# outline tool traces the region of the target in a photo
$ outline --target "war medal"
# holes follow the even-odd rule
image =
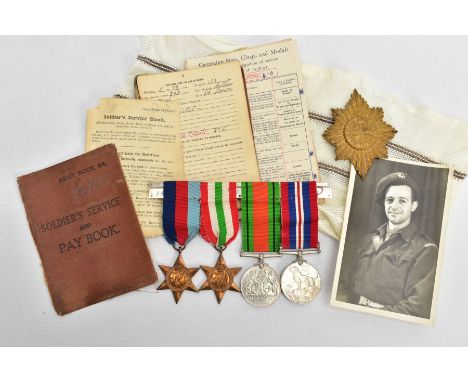
[[[264,262],[264,258],[280,256],[279,252],[280,240],[280,199],[279,184],[275,182],[242,182],[242,251],[241,256],[252,257],[258,257],[258,263],[245,272],[241,281],[241,291],[245,299],[254,306],[269,306],[277,300],[280,294],[280,278],[276,271]]]
[[[365,99],[355,89],[350,99],[344,109],[332,109],[332,113],[334,120],[333,125],[327,128],[323,135],[327,141],[336,146],[336,160],[350,160],[361,178],[365,177],[375,158],[387,158],[388,154],[386,145],[393,138],[397,131],[383,120],[384,116],[384,112],[382,108],[370,108]]]
[[[282,245],[280,253],[285,254],[293,254],[297,256],[296,260],[283,271],[281,278],[281,288],[285,296],[294,303],[303,304],[309,303],[319,294],[321,287],[321,279],[317,270],[303,259],[303,254],[319,253],[318,230],[318,209],[316,181],[311,182],[281,182],[281,239]]]
[[[219,251],[219,257],[214,267],[200,266],[207,278],[200,290],[213,290],[216,296],[218,303],[220,304],[227,290],[241,292],[233,279],[240,272],[241,268],[228,268],[222,255],[223,251],[237,236],[239,229],[239,219],[236,198],[236,182],[225,183],[221,182],[201,182],[201,217],[200,234],[205,240],[213,245]]]
[[[199,203],[200,195],[200,182],[174,181],[166,181],[164,185],[163,213],[162,215],[164,235],[166,239],[174,248],[179,253],[175,263],[172,267],[159,265],[165,275],[165,279],[158,288],[158,290],[171,289],[177,304],[183,292],[186,290],[197,292],[197,289],[192,281],[192,277],[199,269],[198,267],[194,268],[187,268],[182,257],[182,252],[187,244],[199,231],[200,217],[200,207]]]

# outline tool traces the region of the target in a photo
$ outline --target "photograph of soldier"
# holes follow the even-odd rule
[[[352,199],[347,201],[348,224],[344,228],[346,237],[340,255],[340,271],[335,295],[331,299],[368,308],[371,313],[376,310],[406,315],[430,320],[431,316],[439,254],[439,250],[446,203],[446,196],[449,177],[449,169],[445,167],[436,167],[389,160],[376,160],[364,180],[354,175]]]

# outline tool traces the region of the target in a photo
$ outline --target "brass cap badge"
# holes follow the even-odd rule
[[[394,128],[383,120],[384,116],[384,112],[382,108],[371,108],[363,97],[355,89],[344,109],[332,109],[332,113],[334,120],[334,124],[329,127],[323,134],[324,138],[336,147],[336,160],[349,160],[354,166],[361,178],[365,177],[375,158],[387,158],[388,154],[386,145],[394,136],[398,132]]]

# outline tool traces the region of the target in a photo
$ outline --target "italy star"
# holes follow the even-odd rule
[[[374,158],[387,158],[388,154],[386,145],[394,136],[398,131],[384,121],[384,112],[382,108],[371,108],[363,97],[355,89],[349,101],[344,109],[332,109],[332,113],[334,120],[334,124],[329,127],[323,134],[324,138],[336,147],[336,160],[349,160],[354,166],[359,175],[364,178],[372,164]]]
[[[187,268],[184,262],[181,254],[179,254],[176,261],[172,267],[161,265],[159,266],[165,275],[165,279],[160,285],[157,289],[160,290],[170,289],[173,293],[176,302],[177,304],[182,294],[185,290],[199,292],[193,283],[192,277],[199,269],[198,267],[194,268]]]
[[[240,292],[239,287],[235,284],[234,280],[235,276],[239,273],[242,268],[241,267],[233,268],[228,268],[222,254],[218,257],[215,267],[203,266],[201,268],[207,277],[207,279],[204,283],[199,290],[213,290],[217,299],[219,305],[224,297],[225,292],[229,290],[232,291]]]

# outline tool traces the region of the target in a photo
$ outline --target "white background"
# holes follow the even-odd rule
[[[468,210],[468,187],[466,182],[450,213],[436,324],[432,328],[330,307],[329,300],[338,246],[338,242],[321,234],[322,255],[309,258],[322,274],[323,290],[314,302],[306,306],[295,306],[282,297],[272,307],[261,309],[248,305],[239,293],[227,292],[221,305],[217,304],[212,290],[196,294],[186,291],[177,306],[169,291],[133,292],[62,317],[55,315],[44,280],[39,258],[31,236],[17,186],[16,177],[54,164],[84,152],[86,110],[97,105],[100,97],[109,97],[115,94],[141,47],[140,37],[1,37],[0,42],[0,121],[2,147],[0,154],[0,345],[219,345],[299,345],[320,346],[337,345],[468,345],[467,319],[468,241],[464,216]],[[468,121],[467,95],[468,73],[468,38],[440,37],[298,37],[300,55],[304,61],[358,72],[372,79],[382,88],[411,103],[431,107],[448,115]],[[214,264],[217,252],[197,237],[185,252],[187,266]],[[155,263],[172,264],[175,258],[172,250],[162,238],[147,240]],[[232,266],[243,266],[246,270],[256,260],[239,258],[240,244],[239,239],[227,250],[226,261]],[[238,37],[232,39],[245,44],[259,44],[285,37]],[[293,259],[288,257],[268,261],[279,273]],[[193,280],[198,287],[203,283],[204,277],[200,271]]]

